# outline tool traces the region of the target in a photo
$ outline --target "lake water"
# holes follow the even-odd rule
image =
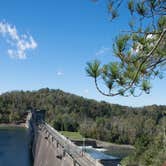
[[[26,129],[22,128],[0,128],[0,166],[32,166],[32,162],[31,155],[29,148],[28,142],[28,132]]]

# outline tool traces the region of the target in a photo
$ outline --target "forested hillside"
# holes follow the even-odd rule
[[[136,152],[127,158],[123,160],[124,165],[128,163],[131,165],[148,165],[160,166],[166,159],[165,141],[164,134],[166,127],[166,106],[158,106],[154,105],[140,108],[135,108],[106,103],[105,101],[99,102],[92,100],[87,99],[72,94],[66,93],[60,90],[54,90],[45,88],[37,91],[25,91],[27,92],[20,91],[16,91],[5,93],[0,96],[0,123],[4,123],[17,122],[21,120],[27,110],[33,108],[46,110],[46,118],[48,122],[58,130],[78,131],[84,136],[98,139],[106,141],[118,143],[123,144],[133,144],[136,148]]]

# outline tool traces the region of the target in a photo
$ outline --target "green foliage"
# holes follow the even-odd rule
[[[20,120],[21,118],[20,119],[20,114],[17,112],[11,112],[9,116],[9,121],[12,122],[16,122]]]
[[[128,6],[129,14],[131,17],[129,21],[129,30],[121,32],[121,34],[117,36],[113,45],[113,55],[117,58],[117,62],[108,62],[107,64],[101,65],[96,60],[93,62],[88,62],[87,65],[86,71],[90,77],[94,78],[96,87],[98,91],[102,94],[106,96],[114,96],[118,95],[125,96],[140,96],[143,92],[149,95],[151,88],[151,80],[157,77],[162,78],[161,73],[165,71],[166,57],[166,5],[165,1],[155,0],[137,0],[135,1],[131,0],[127,1],[121,0],[108,0],[108,10],[111,16],[111,20],[115,20],[122,14],[120,8],[124,6],[124,7]],[[105,88],[99,86],[99,80],[104,82],[104,84],[109,91],[105,92]]]
[[[128,9],[129,9],[131,14],[133,14],[134,10],[134,1],[133,0],[129,0],[128,3]]]
[[[87,66],[86,71],[90,77],[92,77],[97,78],[100,74],[99,65],[100,67],[100,62],[96,60],[95,61],[91,63],[89,61],[87,64],[88,68]]]

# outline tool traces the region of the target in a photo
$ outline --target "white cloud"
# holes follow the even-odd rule
[[[59,70],[56,74],[58,75],[56,76],[60,76],[64,75],[64,73],[60,71]]]
[[[143,47],[143,45],[139,43],[138,43],[135,49],[131,48],[130,51],[131,49],[131,54],[135,54],[139,53],[139,52]]]
[[[102,46],[96,53],[95,55],[98,56],[104,55],[104,54],[109,52],[110,50],[110,48]]]
[[[146,38],[146,39],[150,39],[154,38],[154,35],[152,34],[148,34]]]
[[[37,47],[37,43],[36,42],[31,35],[24,34],[20,35],[17,30],[15,26],[13,26],[6,22],[0,22],[0,35],[1,35],[5,38],[7,43],[9,44],[11,48],[8,49],[7,52],[10,57],[15,58],[21,59],[25,59],[27,56],[26,52],[29,50],[32,50],[36,48]]]
[[[86,89],[85,88],[84,93],[88,94],[86,93],[89,93],[89,91],[90,90]]]
[[[153,40],[156,39],[156,35],[150,34],[148,34],[146,38],[148,42],[149,41],[151,42],[148,43],[150,47],[153,47],[155,43],[154,42]],[[135,49],[131,48],[131,52],[132,54],[136,54],[139,53],[140,49],[141,51],[143,47],[143,45],[139,43],[137,43],[137,45]]]

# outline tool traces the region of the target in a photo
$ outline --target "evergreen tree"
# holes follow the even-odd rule
[[[98,91],[102,94],[106,96],[114,96],[118,95],[125,96],[140,96],[144,92],[148,94],[150,93],[151,85],[151,80],[157,77],[162,78],[162,72],[166,70],[164,69],[166,62],[166,1],[162,0],[128,0],[130,1],[122,0],[108,0],[108,8],[111,19],[112,20],[118,19],[121,13],[121,8],[127,3],[128,8],[131,18],[129,22],[129,30],[121,32],[116,38],[113,44],[113,55],[117,58],[117,62],[109,62],[103,65],[97,60],[92,61],[87,63],[86,71],[88,75],[94,79],[95,85]],[[105,88],[100,86],[99,80],[103,81],[105,85],[107,90]]]

